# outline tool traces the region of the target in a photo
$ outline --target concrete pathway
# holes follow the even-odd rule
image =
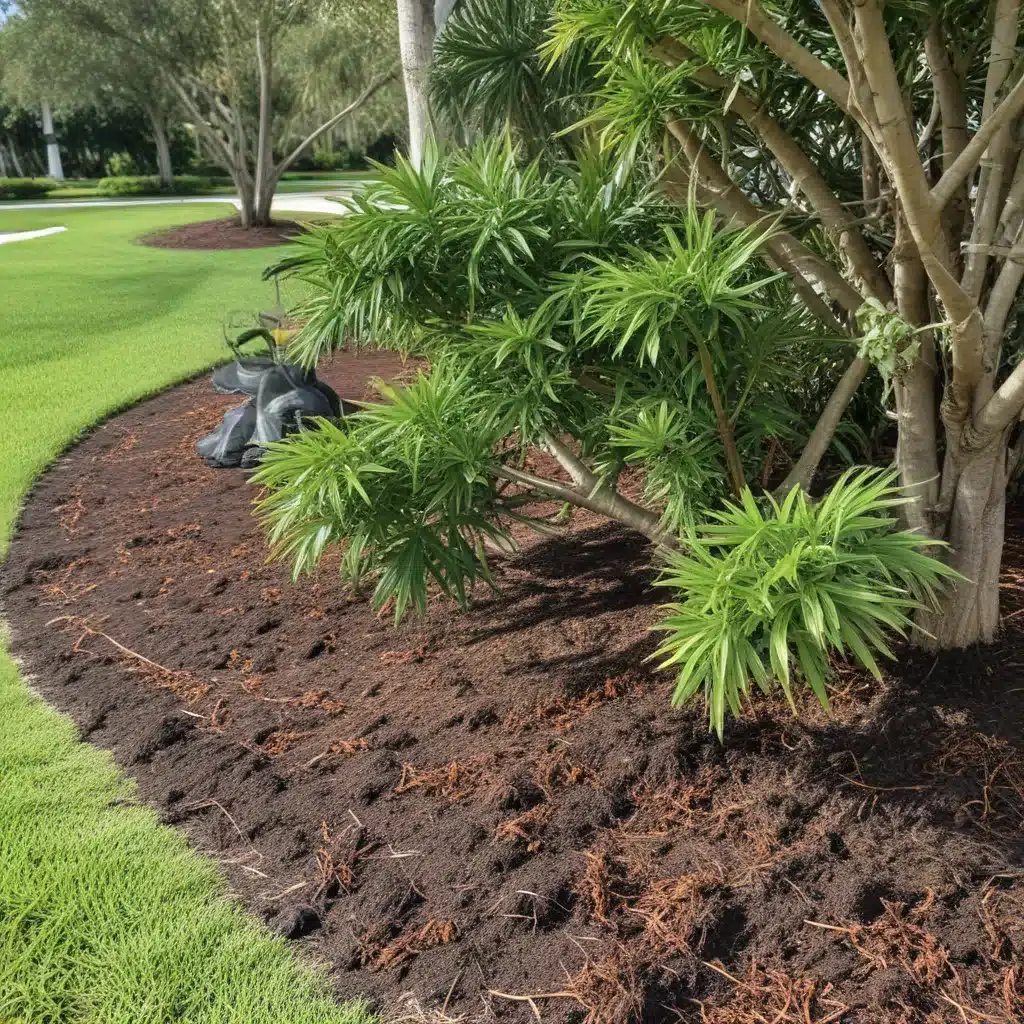
[[[214,196],[164,197],[101,200],[97,199],[86,199],[74,201],[36,202],[12,201],[0,203],[0,209],[75,209],[87,207],[108,207],[210,203],[230,203],[239,209],[240,203],[237,197],[228,195]],[[272,205],[272,213],[285,212],[342,213],[343,209],[323,191],[303,193],[281,193],[275,196]],[[341,198],[349,193],[339,191],[336,197]]]
[[[41,237],[63,232],[68,229],[64,226],[55,226],[47,228],[22,232],[4,233],[0,233],[0,244]]]

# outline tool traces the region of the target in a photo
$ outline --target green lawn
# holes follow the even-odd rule
[[[350,190],[354,185],[376,178],[376,172],[370,171],[296,172],[287,172],[278,184],[277,193],[312,192],[325,192],[339,190]],[[80,200],[111,197],[101,195],[96,189],[99,179],[77,179],[65,182],[63,186],[52,191],[45,197],[26,200],[32,202]],[[207,194],[216,195],[232,195],[235,189],[228,185],[219,185],[211,188]]]
[[[284,943],[253,923],[226,895],[215,863],[190,851],[178,832],[159,826],[153,811],[133,801],[131,785],[102,751],[78,742],[72,724],[30,695],[9,658],[0,629],[0,1023],[5,1024],[357,1024],[367,1018],[359,1007],[340,1007],[330,998],[325,977],[297,963]],[[0,246],[0,271],[5,307],[0,317],[0,558],[8,545],[19,501],[32,480],[78,432],[120,406],[210,364],[222,355],[221,324],[226,312],[269,305],[272,296],[258,274],[280,249],[212,253],[159,250],[133,244],[142,231],[212,215],[208,206],[59,211],[0,211],[0,233],[64,223],[67,233]]]

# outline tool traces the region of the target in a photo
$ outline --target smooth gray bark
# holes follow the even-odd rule
[[[397,0],[400,48],[408,112],[409,136],[409,158],[414,167],[419,166],[425,141],[430,130],[430,121],[427,91],[427,71],[432,55],[435,33],[435,21],[434,0]]]
[[[64,178],[60,154],[55,135],[51,109],[49,103],[44,100],[41,105],[43,130],[46,147],[48,176],[56,180],[60,180]]]

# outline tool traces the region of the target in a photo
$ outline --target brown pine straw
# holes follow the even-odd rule
[[[456,760],[436,768],[422,771],[410,763],[404,763],[400,780],[393,790],[397,796],[415,789],[421,789],[428,795],[443,795],[454,803],[470,793],[478,784],[486,781],[483,766],[484,758],[476,758],[461,762]]]
[[[82,647],[83,642],[90,637],[98,637],[109,643],[126,658],[133,661],[159,686],[169,690],[187,703],[196,704],[210,691],[210,684],[201,681],[188,669],[173,670],[124,645],[108,634],[92,625],[87,617],[66,615],[49,620],[45,625],[49,626],[59,623],[66,623],[68,627],[81,631],[72,648],[74,652],[92,656],[92,652]]]
[[[719,962],[702,961],[705,966],[723,976],[735,986],[734,999],[729,1006],[709,1009],[699,1003],[702,1024],[832,1024],[839,1021],[850,1009],[847,1005],[827,997],[832,986],[827,984],[819,995],[816,990],[817,982],[811,979],[793,979],[781,971],[760,968],[756,961],[751,964],[747,981],[730,974]]]
[[[393,969],[415,956],[436,946],[453,942],[458,938],[459,932],[456,923],[451,920],[438,920],[432,919],[413,934],[403,934],[383,948],[376,956],[373,967],[384,970]]]

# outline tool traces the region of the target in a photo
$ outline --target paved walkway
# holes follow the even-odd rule
[[[0,203],[0,210],[5,209],[74,209],[86,207],[106,207],[208,203],[232,203],[237,209],[240,205],[238,197],[226,195],[213,196],[165,197],[102,200],[86,199],[74,201],[36,202],[12,201]],[[275,196],[272,205],[272,213],[284,212],[343,213],[338,203],[322,192],[303,193],[281,193]],[[343,197],[347,192],[337,192],[338,199]]]
[[[42,229],[21,232],[5,233],[0,233],[0,244],[46,236],[53,234],[62,232],[68,230],[63,226],[55,226]]]

